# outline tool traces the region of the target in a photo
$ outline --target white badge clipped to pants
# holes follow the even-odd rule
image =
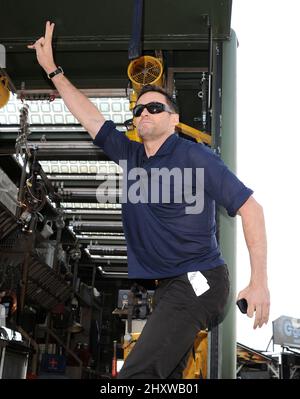
[[[188,272],[187,275],[190,282],[196,295],[199,296],[206,292],[210,287],[208,284],[207,280],[200,271],[195,271],[193,272]]]

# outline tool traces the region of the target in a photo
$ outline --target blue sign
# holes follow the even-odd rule
[[[64,373],[66,368],[66,357],[62,355],[50,354],[43,354],[42,359],[41,367],[43,371],[57,373]]]
[[[300,347],[300,319],[293,318],[288,316],[280,316],[279,318],[273,321],[273,338],[274,344],[284,345],[296,347]]]

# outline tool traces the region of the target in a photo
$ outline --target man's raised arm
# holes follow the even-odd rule
[[[94,139],[105,120],[105,119],[101,113],[91,101],[81,92],[65,77],[63,73],[60,73],[51,78],[61,97],[70,111],[91,136]],[[46,22],[45,36],[40,38],[33,44],[28,46],[28,48],[36,50],[37,59],[41,67],[49,74],[55,71],[57,67],[54,61],[52,47],[52,39],[54,27],[54,23]]]

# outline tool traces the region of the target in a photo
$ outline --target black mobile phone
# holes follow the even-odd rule
[[[242,298],[236,302],[237,305],[240,311],[245,314],[247,313],[248,304],[246,299],[244,298]]]

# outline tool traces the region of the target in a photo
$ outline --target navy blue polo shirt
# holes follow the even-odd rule
[[[235,216],[238,210],[253,192],[242,183],[213,151],[201,143],[196,143],[180,137],[175,133],[168,137],[158,150],[154,156],[147,157],[143,144],[128,139],[124,133],[118,131],[113,121],[106,121],[94,139],[94,144],[102,148],[109,158],[119,164],[127,164],[123,169],[123,190],[134,192],[143,179],[146,184],[135,191],[139,196],[143,187],[145,195],[136,198],[145,198],[137,202],[129,200],[123,199],[122,209],[123,227],[127,245],[128,267],[128,278],[157,279],[170,277],[193,271],[212,269],[225,263],[220,251],[216,238],[215,202],[226,209],[229,216]],[[186,208],[193,206],[182,194],[182,202],[172,193],[166,202],[161,192],[164,188],[164,184],[159,178],[155,180],[159,187],[159,198],[151,202],[151,181],[150,176],[163,168],[167,170],[175,170],[184,177],[185,171],[191,172],[191,193],[196,194],[197,175],[196,170],[201,171],[200,176],[204,176],[203,201],[200,213],[187,213]],[[134,180],[129,173],[136,168],[142,168],[143,174]],[[170,192],[174,188],[175,182],[170,178]]]

